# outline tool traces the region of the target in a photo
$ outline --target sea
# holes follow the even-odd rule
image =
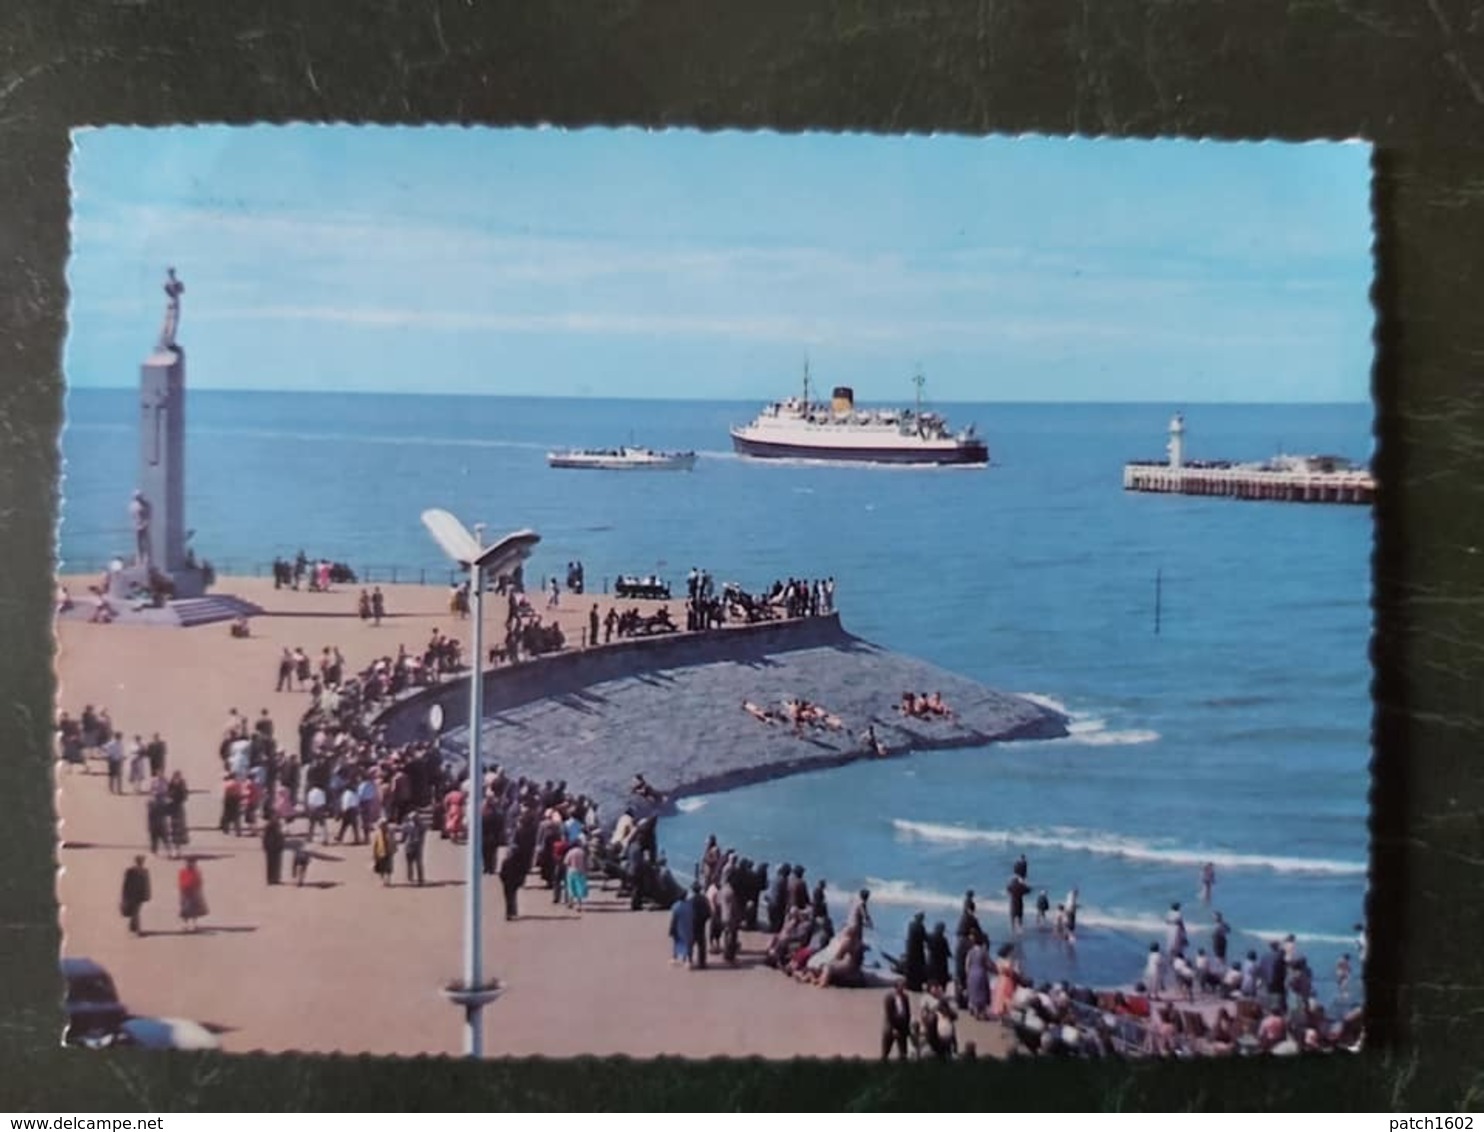
[[[953,929],[968,889],[994,947],[1009,939],[1005,887],[1015,856],[1026,854],[1033,891],[1047,890],[1053,910],[1075,886],[1081,907],[1075,948],[1030,925],[1019,946],[1032,976],[1108,986],[1132,984],[1177,901],[1197,947],[1207,945],[1213,908],[1232,924],[1235,954],[1293,933],[1330,1001],[1337,957],[1355,953],[1367,890],[1372,518],[1370,508],[1134,494],[1120,488],[1124,461],[1162,458],[1171,412],[1184,408],[1190,458],[1260,460],[1280,452],[1370,455],[1371,405],[938,404],[955,427],[975,422],[992,450],[989,469],[901,468],[742,460],[729,452],[728,427],[751,419],[756,403],[191,391],[187,411],[187,519],[193,548],[222,574],[266,573],[275,555],[327,556],[379,581],[448,581],[448,567],[418,521],[422,509],[439,505],[495,534],[529,526],[543,538],[526,571],[528,584],[582,560],[590,590],[619,574],[660,574],[680,590],[693,565],[754,591],[786,576],[833,577],[844,626],[871,641],[1067,713],[1070,737],[867,762],[683,801],[659,832],[673,868],[688,873],[710,834],[756,861],[805,863],[809,880],[826,879],[838,919],[859,887],[871,890],[871,957],[900,952],[907,922],[917,910]],[[135,391],[79,389],[68,393],[60,555],[64,571],[93,570],[131,545],[127,508],[139,446]],[[548,469],[548,448],[628,444],[699,452],[694,472],[628,474]],[[1217,870],[1212,909],[1199,904],[1203,863]]]

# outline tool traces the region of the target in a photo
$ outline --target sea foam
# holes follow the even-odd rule
[[[1302,873],[1341,876],[1364,876],[1367,870],[1366,864],[1346,861],[1236,853],[1231,851],[1157,846],[1141,840],[1104,833],[1067,828],[998,830],[949,825],[894,818],[891,824],[899,834],[940,843],[978,843],[1030,848],[1042,848],[1117,857],[1154,864],[1198,868],[1209,861],[1220,869],[1263,869],[1280,873]]]
[[[1158,741],[1161,737],[1159,732],[1149,729],[1110,730],[1106,719],[1091,713],[1075,710],[1055,697],[1040,693],[1017,693],[1019,697],[1058,713],[1068,719],[1068,735],[1058,739],[1033,741],[1039,746],[1048,743],[1102,747],[1146,744]]]
[[[937,909],[952,909],[962,907],[963,894],[954,894],[917,886],[908,881],[868,877],[865,883],[871,894],[871,904],[907,908],[929,912]],[[1101,909],[1082,905],[1078,911],[1079,930],[1086,927],[1159,939],[1163,939],[1169,925],[1162,916],[1116,909]],[[1236,934],[1264,941],[1281,941],[1290,933],[1298,943],[1342,945],[1355,943],[1354,936],[1329,933],[1234,927]],[[975,899],[976,911],[981,917],[990,916],[1003,917],[1008,915],[1008,901],[988,898],[976,890]],[[1186,923],[1187,934],[1193,938],[1210,935],[1211,925],[1197,921]],[[1036,932],[1033,908],[1027,901],[1027,931]],[[1060,900],[1059,892],[1052,900]]]

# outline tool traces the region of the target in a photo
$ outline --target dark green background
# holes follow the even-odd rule
[[[1484,405],[1477,376],[1484,363],[1484,10],[1457,0],[1205,0],[980,0],[976,3],[635,2],[251,3],[0,0],[0,548],[0,1110],[607,1107],[1303,1108],[1436,1111],[1478,1106],[1484,1089],[1484,959],[1476,931],[1484,852],[1484,807],[1476,756],[1484,724]],[[82,124],[288,120],[682,125],[714,127],[1302,138],[1364,136],[1377,142],[1377,370],[1380,490],[1377,507],[1373,958],[1368,975],[1372,1049],[1363,1056],[1282,1062],[1105,1067],[988,1064],[892,1068],[844,1063],[518,1063],[237,1056],[91,1055],[54,1049],[60,1023],[49,726],[52,698],[49,560],[55,514],[66,293],[68,128]],[[272,983],[272,963],[222,975]]]

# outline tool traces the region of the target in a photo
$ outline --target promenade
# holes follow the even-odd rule
[[[286,745],[308,701],[307,692],[272,690],[282,649],[339,647],[351,672],[380,657],[422,648],[435,629],[465,641],[469,625],[448,613],[448,588],[382,585],[389,616],[377,627],[358,619],[356,585],[321,594],[277,589],[263,579],[221,579],[215,587],[261,606],[248,639],[234,639],[223,622],[190,629],[58,621],[59,708],[107,707],[126,741],[158,731],[170,746],[167,770],[181,769],[189,785],[190,852],[199,856],[210,913],[198,934],[181,933],[176,916],[174,861],[150,858],[155,899],[144,909],[145,936],[133,939],[118,912],[119,879],[136,853],[148,853],[143,797],[110,794],[100,763],[89,776],[62,766],[59,770],[60,894],[65,955],[92,957],[112,972],[126,1005],[137,1014],[188,1018],[220,1028],[224,1049],[401,1054],[460,1053],[462,1020],[437,992],[461,968],[465,850],[432,836],[427,843],[427,886],[382,888],[365,845],[316,846],[305,887],[268,887],[258,841],[219,833],[221,768],[217,747],[231,708],[253,719],[266,707]],[[485,904],[486,968],[506,983],[507,992],[485,1015],[489,1055],[877,1056],[882,992],[806,989],[759,965],[763,937],[744,935],[742,966],[690,972],[670,967],[665,915],[632,912],[599,894],[580,921],[541,889],[527,889],[519,922],[505,922],[493,880]],[[580,641],[592,603],[610,606],[605,595],[565,596],[555,615],[570,643]],[[962,1019],[958,1033],[989,1056],[1009,1047],[999,1027]],[[664,603],[683,619],[683,602],[618,602],[648,611]],[[668,846],[673,859],[687,862],[701,846]],[[87,579],[67,579],[73,593],[84,593]],[[587,787],[578,774],[567,775],[574,790]],[[531,598],[550,621],[543,597]]]

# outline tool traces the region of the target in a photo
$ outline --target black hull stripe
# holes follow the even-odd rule
[[[758,458],[776,458],[850,462],[929,465],[988,464],[988,453],[986,445],[969,445],[936,451],[893,448],[848,448],[808,446],[756,441],[733,435],[734,448],[738,454]]]

